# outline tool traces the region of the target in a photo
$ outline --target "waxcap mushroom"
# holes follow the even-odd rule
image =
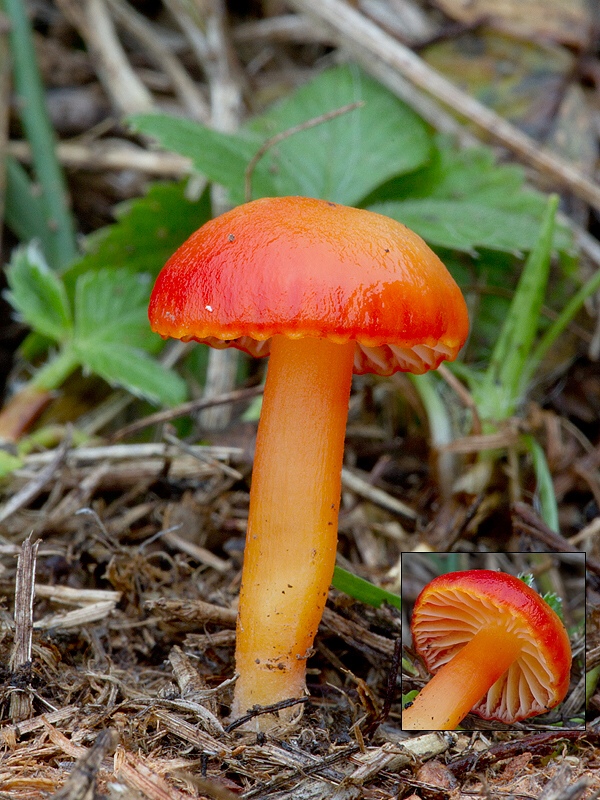
[[[284,197],[252,201],[210,221],[189,238],[169,260],[157,278],[148,308],[152,328],[163,336],[195,340],[219,347],[234,346],[255,356],[270,355],[256,444],[238,612],[235,661],[237,676],[232,707],[232,718],[244,716],[248,709],[302,696],[306,691],[306,666],[325,605],[335,565],[345,430],[353,372],[372,371],[386,376],[400,370],[422,373],[456,357],[468,334],[468,314],[462,294],[441,261],[418,236],[397,222],[381,215],[312,198]],[[259,728],[270,728],[280,720],[260,716]]]
[[[436,368],[444,360],[453,360],[466,340],[469,323],[464,297],[442,262],[416,233],[386,216],[321,200],[301,197],[263,198],[240,206],[206,223],[179,248],[160,273],[148,308],[152,328],[163,336],[204,342],[216,347],[234,346],[256,356],[269,355],[271,336],[329,338],[338,343],[355,340],[354,372],[388,375],[400,370],[420,373]]]
[[[498,661],[505,647],[504,636],[518,639],[518,653],[510,665],[474,705],[471,710],[485,719],[511,723],[546,712],[563,700],[569,687],[571,659],[571,650],[568,635],[559,617],[537,592],[520,579],[506,573],[483,569],[447,573],[437,577],[425,586],[415,602],[411,624],[414,645],[424,660],[430,672],[437,673],[452,661],[478,633],[493,625],[494,634],[489,654],[491,664]],[[478,657],[477,668],[481,671],[488,669],[483,657]],[[467,679],[464,674],[462,684],[457,687],[460,692],[464,691]]]

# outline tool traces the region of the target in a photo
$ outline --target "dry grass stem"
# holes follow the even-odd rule
[[[369,482],[347,468],[342,468],[342,486],[346,489],[393,513],[411,520],[415,520],[417,516],[416,512],[406,504],[382,490],[369,483]]]
[[[244,402],[262,394],[263,390],[262,386],[233,390],[217,397],[206,398],[204,397],[184,403],[173,409],[168,409],[149,415],[118,430],[111,437],[113,442],[130,436],[147,427],[171,421],[184,416],[197,414],[201,410],[219,404]]]
[[[189,116],[201,122],[206,123],[210,116],[210,111],[205,98],[180,61],[163,41],[152,24],[140,13],[124,0],[107,0],[110,9],[118,23],[136,38],[144,49],[156,62],[158,66],[169,79],[176,94]]]
[[[54,451],[47,453],[48,456],[45,467],[36,474],[0,508],[0,523],[5,522],[10,516],[29,503],[39,495],[55,475],[56,472],[64,460],[70,444],[68,436],[59,447]]]
[[[30,536],[23,542],[17,564],[15,587],[14,628],[14,642],[11,654],[9,668],[15,678],[19,675],[19,683],[23,687],[14,689],[10,699],[10,719],[14,722],[18,722],[31,716],[32,710],[32,702],[28,687],[22,685],[32,661],[33,604],[36,568],[39,540],[33,543]]]
[[[131,143],[115,139],[110,139],[90,143],[64,142],[58,144],[56,150],[59,161],[67,168],[103,173],[107,170],[120,171],[126,169],[135,170],[150,177],[161,178],[183,178],[192,172],[191,160],[177,154],[160,151],[143,149]],[[31,163],[31,147],[26,141],[11,140],[7,147],[7,152],[25,164]]]
[[[111,99],[116,111],[122,116],[134,113],[148,112],[154,108],[154,102],[151,94],[146,88],[133,69],[115,30],[114,24],[104,0],[85,0],[81,3],[70,0],[57,0],[61,10],[78,31],[95,63],[98,75],[107,94]]]

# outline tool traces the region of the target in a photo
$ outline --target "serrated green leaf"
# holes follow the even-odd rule
[[[238,134],[223,133],[189,120],[164,114],[138,114],[130,118],[129,122],[134,131],[153,138],[166,149],[190,158],[195,169],[212,181],[221,184],[229,190],[231,203],[238,204],[244,201],[244,178],[246,167],[262,143],[261,138],[244,130]],[[256,188],[260,183],[262,196],[275,194],[273,184],[266,171],[264,164],[255,172]]]
[[[430,155],[432,140],[423,121],[406,105],[380,84],[367,76],[355,66],[343,65],[325,71],[265,114],[251,121],[248,127],[265,139],[349,104],[360,102],[362,106],[342,115],[291,135],[270,149],[263,158],[278,195],[301,195],[320,198],[355,206],[379,185],[393,177],[415,170],[426,162]]]
[[[83,342],[79,341],[75,343],[75,349],[80,360],[85,369],[98,375],[112,385],[122,387],[135,395],[157,404],[175,405],[183,401],[186,395],[185,382],[173,371],[166,368],[143,351],[125,344],[88,341]]]
[[[523,582],[530,588],[534,588],[534,577],[532,573],[528,572],[529,573],[519,573],[517,577]]]
[[[158,182],[152,185],[145,196],[119,205],[115,212],[117,222],[102,229],[87,237],[85,244],[86,254],[74,264],[64,276],[70,284],[80,274],[103,269],[126,269],[133,272],[146,272],[155,276],[170,256],[186,238],[210,218],[211,213],[209,192],[204,192],[198,200],[189,200],[185,194],[186,182],[170,183]]]
[[[414,112],[378,83],[369,78],[356,67],[342,66],[324,72],[266,113],[254,119],[237,134],[224,134],[190,121],[157,114],[136,115],[130,119],[134,129],[158,140],[162,146],[191,158],[196,169],[229,190],[231,203],[244,202],[244,179],[246,167],[263,143],[275,135],[354,102],[363,102],[363,106],[338,117],[293,134],[271,147],[257,164],[252,175],[252,196],[302,195],[322,198],[355,206],[379,184],[395,175],[406,173],[422,165],[430,156],[431,138],[424,123]]]
[[[519,166],[497,164],[492,149],[483,147],[458,148],[445,137],[435,137],[436,146],[427,165],[411,174],[383,185],[367,199],[367,206],[405,222],[433,245],[475,254],[480,247],[510,253],[528,252],[535,244],[537,231],[544,215],[547,197],[542,193],[526,187],[524,171]],[[567,227],[559,224],[556,229],[553,245],[555,250],[569,254],[573,252],[573,238]]]
[[[371,210],[384,214],[405,224],[432,245],[466,252],[475,255],[480,248],[484,248],[518,254],[532,250],[536,243],[540,221],[533,217],[467,201],[428,199],[398,202],[387,202],[370,206]],[[559,231],[554,242],[555,248],[567,250],[570,246],[570,238],[565,231]]]
[[[543,600],[548,604],[557,615],[561,619],[563,619],[563,604],[562,599],[559,595],[554,592],[546,592],[543,596]]]
[[[63,282],[56,274],[50,270],[38,246],[32,242],[27,246],[16,248],[6,272],[9,290],[4,295],[23,321],[35,331],[57,342],[63,341],[70,335],[72,327],[71,311]]]
[[[147,316],[147,308],[151,286],[150,276],[145,273],[131,273],[126,270],[103,270],[80,275],[76,282],[75,303],[75,339],[79,346],[87,342],[102,343],[108,346],[115,343],[148,350],[156,350],[160,345],[160,339],[151,332]]]

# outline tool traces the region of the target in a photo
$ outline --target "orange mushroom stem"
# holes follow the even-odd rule
[[[241,716],[255,704],[265,705],[304,694],[306,664],[323,611],[335,564],[343,452],[355,343],[337,344],[325,339],[292,339],[277,335],[272,341],[253,470],[248,528],[240,593],[235,667],[239,675],[235,690],[233,717]]]
[[[483,628],[466,644],[462,650],[437,673],[432,678],[402,715],[402,727],[406,730],[453,730],[511,665],[521,653],[522,643],[520,637],[509,631],[506,626],[493,624]]]

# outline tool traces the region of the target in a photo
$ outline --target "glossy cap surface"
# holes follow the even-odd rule
[[[523,644],[521,655],[501,678],[495,682],[473,711],[484,718],[510,723],[545,712],[562,701],[567,692],[570,680],[571,650],[568,635],[559,617],[541,597],[521,580],[505,573],[486,570],[473,570],[445,574],[434,579],[424,588],[415,603],[411,625],[414,645],[433,674],[450,660],[483,626],[498,622],[522,638]]]
[[[326,337],[337,342],[357,341],[354,372],[374,372],[387,375],[397,371],[424,372],[456,357],[468,334],[468,314],[462,294],[444,265],[420,237],[401,224],[382,215],[320,200],[300,197],[263,198],[238,207],[206,223],[179,248],[159,274],[150,301],[149,313],[152,329],[166,337],[197,340],[217,347],[234,346],[256,356],[268,355],[270,337],[278,333],[291,337]]]

